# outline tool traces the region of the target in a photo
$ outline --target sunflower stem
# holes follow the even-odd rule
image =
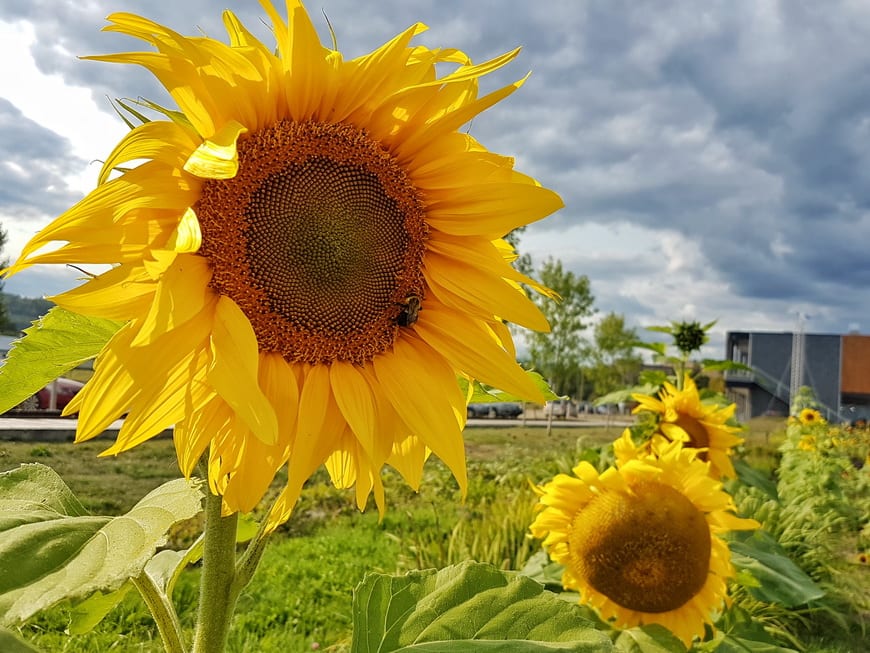
[[[173,605],[167,594],[158,587],[146,572],[142,572],[139,576],[131,579],[132,583],[138,590],[150,612],[157,626],[166,653],[187,653],[182,637],[180,623]]]
[[[225,650],[232,616],[241,587],[237,583],[235,546],[238,517],[237,513],[224,517],[221,513],[222,498],[209,491],[206,495],[204,543],[199,605],[193,653],[221,653]]]

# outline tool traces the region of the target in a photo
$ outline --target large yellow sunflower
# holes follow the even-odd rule
[[[432,451],[449,466],[463,491],[467,482],[462,431],[467,409],[456,375],[473,378],[539,402],[541,393],[517,364],[507,321],[544,331],[548,323],[518,283],[548,292],[513,269],[503,235],[562,207],[559,196],[513,169],[513,159],[487,151],[461,126],[520,87],[522,81],[478,97],[478,79],[514,59],[516,50],[477,66],[461,51],[410,45],[426,27],[418,23],[369,54],[350,60],[321,43],[301,2],[287,0],[287,22],[267,0],[263,0],[278,47],[262,44],[227,10],[223,15],[230,42],[181,35],[146,18],[124,13],[110,15],[108,29],[144,40],[156,50],[90,57],[99,61],[142,64],[165,86],[180,109],[133,129],[108,157],[95,190],[33,237],[8,275],[38,263],[114,264],[109,271],[52,300],[66,309],[126,323],[96,358],[94,376],[67,410],[79,413],[77,441],[98,436],[116,417],[129,413],[109,455],[132,448],[172,425],[180,467],[187,476],[208,448],[210,487],[224,498],[224,511],[248,511],[261,499],[278,469],[287,464],[289,481],[270,517],[273,525],[287,518],[306,479],[324,463],[338,486],[355,486],[361,508],[373,490],[380,510],[384,503],[380,469],[390,463],[416,488],[424,460]],[[51,252],[42,247],[55,241],[67,242]]]
[[[651,456],[636,451],[619,465],[600,474],[588,463],[582,462],[573,470],[575,477],[561,474],[537,489],[540,498],[531,533],[542,540],[552,559],[565,566],[562,581],[565,588],[578,590],[582,602],[590,605],[617,627],[630,627],[654,623],[667,627],[689,647],[694,637],[703,637],[705,624],[712,624],[727,595],[726,582],[733,574],[728,546],[718,535],[726,531],[758,528],[758,522],[735,517],[733,500],[709,474],[708,464],[696,458],[697,450],[685,449],[679,441],[668,443]]]
[[[715,404],[702,403],[697,387],[690,375],[685,374],[682,391],[667,381],[657,397],[640,394],[631,395],[638,403],[633,412],[649,411],[656,414],[658,430],[671,441],[682,441],[686,447],[702,449],[700,457],[710,461],[712,473],[718,478],[732,478],[736,475],[731,459],[731,448],[742,443],[743,439],[734,434],[742,431],[740,427],[726,424],[734,414],[737,404],[731,404],[725,407]]]

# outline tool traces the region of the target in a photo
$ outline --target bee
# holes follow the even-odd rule
[[[418,319],[419,313],[422,307],[420,297],[415,295],[409,295],[406,299],[402,309],[396,319],[397,325],[401,327],[411,327]]]

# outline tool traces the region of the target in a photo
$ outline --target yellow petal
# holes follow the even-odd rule
[[[136,383],[117,355],[117,351],[127,348],[135,333],[129,324],[119,330],[107,344],[96,359],[94,367],[94,375],[84,387],[63,410],[65,415],[79,411],[76,428],[76,442],[86,441],[100,434],[126,411],[139,389]]]
[[[46,298],[67,310],[87,315],[125,321],[142,314],[148,310],[158,285],[150,279],[142,267],[126,264],[114,268],[67,292]]]
[[[427,209],[427,222],[436,229],[445,233],[462,236],[480,235],[492,240],[503,236],[514,229],[541,219],[562,208],[564,204],[559,195],[548,189],[537,185],[517,183],[491,183],[456,188],[443,192]]]
[[[167,244],[167,247],[178,253],[194,253],[198,251],[202,242],[202,235],[199,222],[194,209],[189,207],[185,211],[174,234]]]
[[[276,443],[278,426],[275,412],[258,385],[258,347],[256,337],[248,319],[237,305],[229,297],[221,295],[217,303],[211,340],[212,362],[208,371],[208,379],[218,393],[245,423],[252,432],[266,444]]]
[[[451,470],[464,495],[467,487],[464,446],[459,411],[465,416],[465,402],[456,380],[455,374],[440,356],[431,350],[425,343],[407,337],[395,340],[393,352],[374,358],[374,369],[383,392],[401,418],[413,431]]]
[[[542,404],[545,400],[541,391],[510,355],[498,345],[491,335],[479,328],[478,323],[459,312],[443,307],[438,307],[432,302],[433,306],[422,312],[414,329],[432,348],[448,358],[455,367],[488,384],[515,395]]]
[[[336,401],[344,417],[363,449],[369,457],[375,459],[375,427],[376,423],[375,408],[371,389],[366,380],[353,364],[337,361],[330,366],[330,381]]]
[[[233,422],[233,412],[220,397],[213,396],[211,400],[203,404],[201,409],[196,411],[191,410],[187,412],[184,419],[176,424],[173,438],[180,470],[186,477],[190,477],[195,467],[202,457],[211,439],[225,432]]]
[[[161,161],[174,167],[181,167],[189,153],[198,147],[193,135],[178,124],[166,121],[151,121],[138,126],[130,131],[107,158],[99,175],[98,184],[103,184],[114,169],[122,164],[140,159],[152,159]]]
[[[440,301],[449,306],[453,306],[462,310],[469,306],[478,307],[472,312],[479,313],[486,311],[490,315],[495,315],[514,323],[538,331],[546,332],[550,330],[546,318],[535,304],[528,299],[522,291],[512,286],[500,277],[484,272],[461,261],[442,256],[430,251],[427,255],[427,266],[425,272],[427,280]],[[464,302],[458,303],[454,300],[455,296]]]
[[[296,421],[299,404],[299,390],[295,375],[288,364],[280,354],[274,353],[260,354],[259,373],[259,384],[275,411],[278,422],[279,432],[279,439],[287,449],[285,456],[289,454],[295,432]]]
[[[238,171],[238,159],[237,142],[240,135],[249,131],[245,126],[234,120],[230,120],[213,135],[196,148],[184,165],[184,170],[201,178],[208,179],[227,179],[235,177]]]
[[[150,365],[151,374],[161,379],[161,384],[145,381],[140,374],[136,375],[140,390],[134,398],[114,445],[99,455],[105,456],[114,455],[137,446],[182,420],[188,410],[189,388],[191,380],[202,375],[209,358],[203,342],[198,349],[190,349],[188,338],[180,338],[170,347],[166,338],[153,350],[148,347],[131,347],[123,353],[124,365],[140,370]],[[159,363],[153,363],[158,355],[165,359]],[[179,356],[181,348],[188,344],[188,349]],[[175,360],[174,364],[166,365],[164,360]],[[195,411],[200,406],[192,406]]]
[[[212,275],[210,266],[205,258],[195,255],[179,255],[165,272],[157,287],[157,291],[149,311],[140,324],[139,332],[132,343],[134,347],[152,343],[164,333],[180,328],[190,320],[199,315],[208,302],[213,301],[214,293],[207,287]]]

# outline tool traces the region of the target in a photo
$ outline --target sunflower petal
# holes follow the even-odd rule
[[[410,338],[402,338],[394,343],[394,355],[378,357],[374,362],[375,373],[385,395],[401,418],[413,431],[451,470],[464,495],[467,485],[462,429],[465,412],[464,398],[455,380],[455,374],[429,346]]]
[[[228,179],[236,176],[239,164],[238,160],[237,143],[239,136],[248,131],[247,127],[234,120],[230,120],[217,131],[214,135],[207,139],[193,151],[183,166],[185,171],[204,179]]]
[[[258,361],[257,340],[249,321],[242,311],[229,297],[220,296],[216,305],[215,318],[211,339],[212,362],[208,371],[208,379],[218,393],[233,409],[257,437],[267,444],[276,443],[278,436],[278,425],[274,409],[260,389],[258,382]]]

